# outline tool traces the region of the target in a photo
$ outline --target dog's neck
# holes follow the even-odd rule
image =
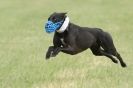
[[[63,33],[67,28],[69,24],[69,17],[67,16],[64,21],[61,27],[59,27],[61,28],[56,31],[59,33]]]

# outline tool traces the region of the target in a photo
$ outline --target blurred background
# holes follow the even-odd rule
[[[133,21],[133,0],[1,0],[0,3],[0,88],[132,88],[133,86],[133,47],[133,25],[132,27]],[[109,59],[105,57],[97,57],[93,55],[89,49],[79,54],[73,56],[61,53],[58,56],[46,61],[45,59],[45,55],[48,48],[52,44],[53,34],[49,34],[45,33],[44,28],[44,24],[49,16],[52,12],[67,12],[71,22],[81,26],[96,27],[101,28],[105,31],[109,32],[113,37],[115,45],[117,49],[127,64],[128,68],[122,68],[119,64],[115,64]]]

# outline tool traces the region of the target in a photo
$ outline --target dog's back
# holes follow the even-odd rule
[[[116,49],[114,47],[113,41],[111,35],[107,32],[106,32],[99,28],[88,28],[88,30],[86,31],[88,31],[94,35],[97,40],[97,42],[101,47],[102,45],[102,49],[103,47],[105,51],[111,50],[115,51]]]
[[[106,32],[99,28],[92,28],[84,27],[80,27],[79,29],[80,31],[79,32],[81,36],[85,36],[84,32],[82,35],[82,31],[88,32],[88,35],[91,35],[87,37],[93,37],[93,40],[95,40],[95,42],[99,44],[101,47],[102,45],[102,49],[103,48],[106,50],[111,50],[112,48],[113,46],[114,47],[113,41],[111,35],[107,32]],[[89,43],[90,41],[89,40],[91,39],[85,38],[88,39]],[[87,41],[86,39],[85,41]],[[115,48],[113,48],[113,49],[114,49]]]

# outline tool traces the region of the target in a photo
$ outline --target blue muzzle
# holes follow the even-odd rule
[[[56,31],[58,28],[62,26],[63,22],[63,21],[58,22],[54,23],[52,21],[48,21],[45,25],[45,30],[47,33],[51,33]]]

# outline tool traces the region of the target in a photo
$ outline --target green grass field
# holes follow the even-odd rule
[[[133,0],[1,0],[0,3],[0,88],[132,88],[133,86]],[[54,12],[68,12],[68,16],[70,17],[71,22],[83,26],[93,27],[97,27],[101,28],[110,33],[113,37],[115,45],[117,49],[127,64],[128,68],[122,68],[119,64],[115,64],[109,59],[105,57],[97,57],[92,54],[90,50],[87,50],[79,54],[72,56],[65,54],[61,53],[56,57],[46,61],[45,56],[47,49],[52,43],[53,34],[49,34],[45,33],[43,28],[44,26],[44,22],[46,22],[49,15]]]

